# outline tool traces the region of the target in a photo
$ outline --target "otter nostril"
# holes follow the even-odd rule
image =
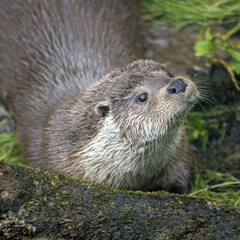
[[[176,79],[178,80],[173,81],[168,88],[169,89],[167,89],[170,94],[178,94],[180,92],[185,92],[185,90],[188,85],[181,79]]]
[[[171,87],[171,85],[168,89],[169,93],[173,94],[177,93],[177,91],[175,87]]]

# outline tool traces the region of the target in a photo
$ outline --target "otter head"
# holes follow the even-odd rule
[[[198,95],[197,88],[193,82],[181,77],[175,77],[161,65],[153,61],[141,60],[114,71],[92,86],[87,91],[68,103],[65,111],[60,111],[66,119],[61,126],[62,136],[55,141],[61,148],[67,144],[66,155],[66,161],[60,161],[61,165],[70,162],[65,168],[65,172],[96,182],[106,184],[114,188],[141,189],[153,189],[157,188],[168,189],[176,183],[186,186],[189,177],[188,156],[188,147],[185,141],[184,128],[182,122],[188,111],[192,108]],[[59,118],[62,122],[63,118],[61,114]],[[58,118],[55,115],[54,124]],[[58,143],[59,139],[64,142]],[[66,140],[66,131],[68,135]]]
[[[122,136],[134,143],[148,142],[164,135],[169,131],[179,126],[184,118],[193,106],[196,101],[198,94],[197,88],[193,82],[182,77],[176,77],[165,69],[162,65],[150,60],[141,60],[133,63],[124,68],[119,69],[106,76],[100,83],[102,88],[100,91],[103,92],[104,100],[99,102],[96,106],[95,110],[97,114],[103,118],[109,117],[118,129]]]

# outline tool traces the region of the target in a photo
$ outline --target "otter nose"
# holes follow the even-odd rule
[[[176,80],[172,82],[168,88],[169,89],[167,89],[170,94],[178,94],[180,92],[185,92],[185,90],[187,86],[187,84],[181,79],[176,79]]]

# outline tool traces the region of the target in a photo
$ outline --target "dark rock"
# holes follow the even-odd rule
[[[209,75],[210,79],[211,86],[215,89],[216,97],[218,104],[232,104],[235,102],[240,102],[240,93],[235,87],[227,70],[221,65],[212,65]]]
[[[210,200],[193,198],[182,195],[173,195],[165,192],[145,193],[113,190],[102,185],[92,184],[82,180],[60,175],[55,176],[38,170],[27,167],[11,166],[0,161],[0,239],[22,239],[42,237],[46,239],[148,239],[238,239],[240,232],[240,211],[236,209],[230,209],[226,206]]]

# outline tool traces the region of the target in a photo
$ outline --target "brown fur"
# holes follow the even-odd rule
[[[17,0],[13,1],[3,0],[0,3],[0,89],[0,94],[16,122],[21,146],[22,146],[27,162],[36,167],[42,167],[42,146],[43,130],[49,115],[57,105],[75,97],[81,92],[100,79],[107,73],[115,68],[129,63],[135,59],[135,49],[139,39],[137,27],[138,15],[138,6],[134,0],[116,1],[109,0],[101,1],[95,0],[51,1],[47,0],[25,1]]]
[[[196,86],[190,80],[184,80],[188,85],[186,92],[173,96],[167,92],[167,88],[176,78],[161,65],[151,61],[139,61],[126,65],[136,58],[137,21],[136,5],[134,1],[44,1],[26,2],[17,1],[13,4],[5,0],[0,3],[1,27],[1,64],[0,93],[16,122],[20,140],[28,165],[56,172],[62,172],[118,188],[149,190],[162,189],[170,190],[175,186],[184,188],[182,192],[186,192],[192,169],[192,160],[189,147],[185,137],[183,122],[184,117],[194,104],[197,94]],[[145,105],[137,102],[139,94],[148,92],[149,99]]]

